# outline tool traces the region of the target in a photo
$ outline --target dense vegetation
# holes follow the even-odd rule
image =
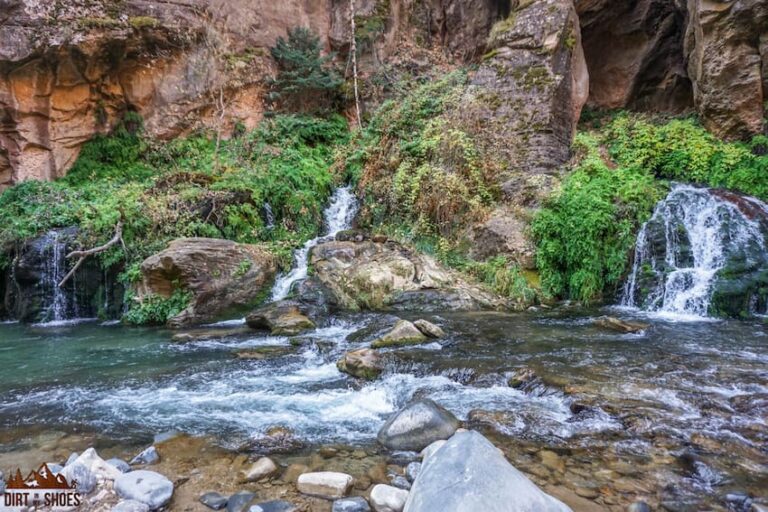
[[[148,256],[163,249],[171,239],[188,236],[220,237],[247,243],[262,242],[288,257],[292,247],[315,235],[322,222],[322,209],[333,187],[333,177],[329,170],[335,146],[347,139],[346,121],[337,115],[326,119],[295,116],[278,116],[266,121],[256,130],[222,143],[217,154],[215,136],[203,133],[167,143],[148,140],[142,136],[139,119],[129,115],[111,135],[97,137],[86,144],[78,161],[65,178],[54,182],[24,181],[0,195],[0,216],[6,220],[0,228],[1,266],[7,266],[7,253],[17,243],[51,229],[74,225],[80,228],[81,243],[85,247],[98,245],[111,238],[117,222],[122,218],[124,247],[119,244],[99,256],[104,267],[121,264],[125,269],[121,279],[128,283],[139,277],[138,264]],[[274,226],[268,225],[265,208],[268,203],[274,216]]]
[[[580,133],[575,142],[576,157],[574,167],[548,205],[542,209],[533,222],[532,231],[538,245],[537,262],[545,291],[552,295],[569,297],[586,302],[601,300],[606,292],[613,294],[626,273],[639,226],[650,216],[654,205],[665,194],[668,179],[727,188],[755,196],[768,200],[768,137],[758,136],[748,143],[730,143],[717,140],[692,118],[655,121],[642,116],[620,113],[607,120],[598,120],[591,130]]]

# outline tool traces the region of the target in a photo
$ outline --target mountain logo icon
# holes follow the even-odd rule
[[[7,490],[72,490],[77,488],[77,481],[68,482],[66,478],[60,474],[54,474],[49,468],[46,462],[39,467],[37,471],[31,471],[26,478],[22,478],[22,474],[19,469],[7,480],[6,487]]]

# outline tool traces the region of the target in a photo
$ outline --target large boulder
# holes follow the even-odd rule
[[[347,310],[418,309],[425,311],[495,309],[505,306],[502,300],[478,286],[465,280],[456,273],[444,268],[429,256],[421,254],[395,242],[377,243],[370,241],[355,242],[349,241],[330,241],[312,248],[310,262],[314,270],[314,279],[321,283],[335,306]]]
[[[459,426],[459,421],[454,415],[430,399],[421,399],[410,403],[400,411],[392,415],[381,428],[377,435],[377,440],[386,447],[393,450],[421,450],[435,441],[447,439],[453,435]]]
[[[157,510],[169,502],[173,493],[173,485],[170,480],[158,473],[145,470],[139,470],[122,474],[115,479],[114,488],[117,494],[122,498],[128,500],[135,500],[144,503],[152,510]]]
[[[556,499],[546,494],[509,463],[494,445],[477,432],[468,431],[455,434],[434,456],[426,460],[413,485],[404,508],[405,512],[464,512],[470,510],[489,512],[571,512],[570,508]]]
[[[258,245],[241,244],[226,240],[205,238],[184,238],[172,241],[167,249],[146,259],[141,265],[142,280],[137,287],[139,301],[151,296],[169,297],[179,288],[191,292],[192,298],[188,307],[169,321],[170,325],[178,327],[209,322],[222,315],[242,310],[258,302],[274,278],[277,271],[276,257]]]
[[[285,300],[266,305],[249,314],[246,318],[246,322],[248,326],[254,329],[259,329],[268,330],[274,335],[279,335],[292,336],[314,328],[315,324],[302,311],[299,304],[293,301]]]
[[[569,159],[571,143],[582,108],[588,97],[589,77],[582,47],[578,16],[571,0],[512,1],[513,8],[506,18],[496,23],[490,33],[485,55],[462,99],[462,108],[456,113],[457,121],[470,128],[475,139],[486,153],[493,156],[499,167],[496,179],[506,198],[518,205],[534,203],[546,197],[553,184],[552,178],[557,168]]]

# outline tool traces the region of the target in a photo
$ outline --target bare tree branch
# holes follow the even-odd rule
[[[58,286],[62,288],[71,277],[72,277],[82,264],[89,256],[103,252],[107,250],[118,243],[122,243],[124,248],[125,246],[122,237],[123,223],[121,219],[116,225],[114,237],[103,245],[86,250],[81,250],[73,251],[66,255],[66,259],[75,258],[79,258],[77,262],[61,281]]]

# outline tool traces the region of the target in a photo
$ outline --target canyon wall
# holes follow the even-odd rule
[[[399,67],[417,75],[439,65],[481,63],[472,86],[487,88],[505,104],[521,100],[552,106],[559,115],[542,124],[547,156],[535,151],[533,162],[526,162],[522,151],[512,155],[511,166],[526,168],[554,167],[562,161],[588,87],[588,106],[680,113],[697,110],[706,126],[718,136],[739,139],[764,130],[766,90],[768,86],[768,3],[763,0],[716,1],[698,0],[356,0],[363,77],[372,75],[382,68]],[[227,131],[237,122],[253,127],[262,117],[265,78],[274,72],[268,49],[293,26],[309,26],[344,65],[349,44],[348,0],[186,0],[175,2],[153,2],[142,0],[0,0],[0,188],[25,179],[52,179],[65,175],[86,140],[109,129],[125,111],[139,112],[150,135],[168,139],[206,126]],[[488,69],[502,64],[512,76],[525,75],[535,52],[553,47],[553,57],[538,55],[552,69],[551,80],[534,84],[522,98],[510,80],[491,77]],[[527,9],[546,7],[548,14],[568,12],[568,23],[536,28],[519,24]],[[518,124],[527,122],[503,109],[484,113],[493,123],[508,126],[509,142],[520,145]]]

